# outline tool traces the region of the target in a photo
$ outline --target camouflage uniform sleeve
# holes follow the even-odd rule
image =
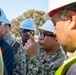
[[[44,71],[44,68],[42,68],[42,63],[41,63],[39,58],[37,57],[39,56],[36,57],[29,61],[28,67],[28,71],[27,75],[46,75]]]
[[[25,54],[24,49],[22,45],[20,43],[20,45],[15,52],[15,57],[14,55],[15,60],[14,67],[14,74],[12,75],[26,75],[26,52]]]
[[[30,59],[27,55],[26,53],[26,75],[28,72],[28,67]]]
[[[61,53],[61,51],[58,52],[50,56],[44,60],[42,61],[40,58],[36,57],[31,60],[30,60],[28,68],[28,74],[26,75],[55,75],[56,70],[62,65],[64,60],[65,60],[65,58],[64,54]],[[41,57],[41,56],[40,55],[40,57]]]
[[[20,42],[16,39],[11,36],[10,37],[7,33],[4,37],[4,39],[7,43],[13,47],[14,51],[14,68],[13,75],[26,75],[26,54],[22,45],[21,42]]]

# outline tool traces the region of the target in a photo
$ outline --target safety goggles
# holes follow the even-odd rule
[[[52,34],[48,34],[43,31],[39,31],[38,36],[42,38],[40,39],[44,39],[46,37],[44,36],[56,37],[52,32]]]

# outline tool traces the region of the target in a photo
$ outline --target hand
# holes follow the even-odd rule
[[[27,54],[30,58],[31,59],[35,57],[35,55],[36,57],[38,52],[36,51],[38,51],[37,48],[37,46],[33,36],[28,32],[27,34],[29,37],[29,41],[28,39],[27,44],[26,42],[24,47]]]

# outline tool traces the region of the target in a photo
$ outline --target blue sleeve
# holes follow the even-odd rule
[[[8,75],[12,75],[13,74],[14,62],[14,51],[12,47],[6,42],[2,39],[0,37],[0,45],[2,49],[3,56],[4,62]]]

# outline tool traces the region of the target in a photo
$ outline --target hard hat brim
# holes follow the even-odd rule
[[[49,31],[50,32],[54,32],[55,29],[54,24],[51,20],[47,20],[42,26],[38,27],[40,30]]]
[[[65,2],[65,1],[59,5],[55,5],[55,7],[54,8],[51,8],[43,15],[44,20],[48,20],[52,18],[49,16],[49,13],[51,13],[54,10],[64,6],[63,7],[70,4],[76,2],[76,0],[73,0],[69,2],[68,1]],[[52,4],[53,4],[53,3]],[[54,5],[53,5],[54,6]]]

